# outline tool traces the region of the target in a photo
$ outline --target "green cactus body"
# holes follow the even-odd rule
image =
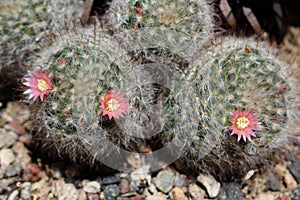
[[[4,10],[0,14],[0,44],[1,48],[0,52],[1,60],[1,66],[7,66],[12,63],[14,63],[28,59],[28,54],[36,51],[44,44],[48,44],[50,39],[52,38],[52,34],[58,34],[65,26],[67,24],[78,21],[82,11],[82,1],[72,0],[63,1],[59,0],[49,0],[45,1],[29,0],[23,1],[20,0],[12,2],[1,2],[1,10]]]
[[[169,141],[176,136],[175,132],[181,132],[185,136],[190,129],[197,129],[196,123],[190,115],[194,115],[190,106],[186,102],[190,98],[183,92],[187,90],[187,84],[183,84],[182,78],[184,66],[184,61],[178,56],[164,50],[156,49],[125,51],[114,38],[100,31],[96,33],[94,28],[77,29],[74,33],[66,33],[61,39],[57,39],[56,44],[39,55],[40,59],[36,60],[33,67],[41,66],[43,71],[50,72],[54,89],[45,99],[35,117],[43,116],[37,125],[41,126],[41,121],[45,123],[45,131],[41,131],[40,137],[42,137],[44,146],[50,147],[54,145],[58,151],[62,151],[70,157],[75,159],[82,154],[82,147],[88,153],[91,160],[109,158],[114,158],[118,152],[117,147],[125,150],[140,151],[141,146],[150,144],[151,148],[156,149]],[[109,119],[101,113],[99,100],[116,88],[120,90],[129,101],[130,105],[130,110],[124,117]],[[185,105],[185,111],[181,108]],[[123,161],[117,164],[123,165]],[[182,142],[177,139],[178,143]]]
[[[120,1],[112,1],[109,9],[103,20],[106,22],[107,27],[112,27],[114,33],[119,34],[121,38],[125,38],[139,44],[141,47],[154,48],[161,47],[166,48],[177,54],[182,55],[186,58],[190,57],[213,37],[213,13],[205,1],[194,1],[172,0],[164,1],[132,0]]]
[[[233,176],[240,177],[244,175],[250,170],[265,165],[270,161],[269,156],[275,151],[279,151],[286,144],[287,138],[298,131],[297,124],[299,119],[296,110],[299,105],[299,98],[295,90],[294,80],[290,75],[292,67],[280,61],[274,56],[274,52],[263,43],[258,43],[251,39],[226,38],[215,43],[208,51],[207,58],[203,60],[202,64],[190,70],[190,78],[192,83],[196,89],[199,103],[198,109],[201,116],[199,120],[199,131],[188,152],[188,157],[193,158],[193,166],[201,170],[209,170],[214,172],[219,179],[227,180]],[[258,115],[259,129],[254,131],[256,137],[252,137],[250,142],[236,142],[235,136],[230,136],[231,131],[228,129],[231,124],[230,119],[237,110],[239,105],[243,109],[248,108]],[[210,149],[209,153],[204,149]]]

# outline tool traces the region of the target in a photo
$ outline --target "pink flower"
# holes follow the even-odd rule
[[[228,128],[233,131],[232,132],[231,135],[237,134],[238,136],[238,142],[242,136],[245,142],[247,137],[249,141],[251,140],[251,136],[255,137],[255,132],[254,134],[253,130],[259,130],[259,127],[256,126],[259,124],[257,117],[258,117],[258,113],[257,115],[253,115],[252,112],[254,111],[248,109],[246,106],[246,110],[243,112],[242,113],[240,107],[238,107],[238,111],[233,113],[233,115],[230,121],[233,124]]]
[[[129,111],[129,109],[128,98],[124,98],[124,94],[120,93],[119,93],[118,89],[115,89],[113,93],[109,92],[106,94],[103,100],[99,100],[100,104],[101,102],[100,109],[102,111],[102,115],[108,115],[109,119],[113,118],[111,117],[117,118],[122,117],[125,112]]]
[[[138,7],[136,7],[134,8],[137,14],[137,15],[141,16],[142,14],[142,8]]]
[[[33,101],[35,101],[39,96],[42,101],[43,101],[44,97],[44,95],[48,95],[53,89],[53,86],[51,82],[52,77],[46,72],[47,73],[43,73],[41,69],[30,72],[32,71],[28,71],[30,78],[26,78],[24,79],[28,82],[22,83],[26,86],[31,87],[23,93],[25,94],[29,94],[29,99],[34,98]]]

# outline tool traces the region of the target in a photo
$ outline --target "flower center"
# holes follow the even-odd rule
[[[118,109],[120,105],[118,101],[115,99],[110,99],[110,100],[106,102],[105,106],[106,110],[110,111],[108,112],[113,112],[117,110]]]
[[[249,122],[248,118],[244,117],[241,117],[237,118],[235,123],[238,129],[243,129],[248,127],[250,122]]]
[[[37,88],[42,92],[44,92],[49,89],[49,85],[48,85],[47,81],[46,81],[43,79],[37,79],[38,85],[37,83]]]

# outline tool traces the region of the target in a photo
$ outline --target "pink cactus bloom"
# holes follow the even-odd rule
[[[242,136],[245,142],[247,138],[250,142],[251,139],[251,136],[256,137],[254,132],[252,131],[255,130],[259,130],[259,127],[257,126],[259,123],[257,118],[259,114],[253,115],[253,111],[248,109],[248,108],[243,112],[242,113],[240,107],[238,107],[238,111],[233,113],[233,115],[230,121],[233,124],[228,128],[233,131],[232,132],[231,135],[237,134],[238,136],[238,142]]]
[[[138,7],[136,7],[134,8],[137,14],[137,15],[141,16],[142,14],[142,8]]]
[[[105,95],[104,99],[98,101],[101,103],[100,108],[101,111],[103,116],[108,115],[109,119],[122,117],[124,113],[129,111],[129,109],[128,98],[124,98],[124,94],[120,93],[119,93],[118,89],[116,89],[112,92],[113,93],[109,92]]]
[[[47,73],[43,73],[41,69],[33,71],[28,71],[28,73],[30,77],[29,78],[25,78],[26,82],[22,84],[29,87],[30,89],[27,90],[23,93],[25,94],[29,94],[29,99],[33,98],[33,101],[35,101],[39,96],[42,102],[44,100],[44,96],[49,94],[53,89],[53,86],[51,82],[52,77],[46,72]]]

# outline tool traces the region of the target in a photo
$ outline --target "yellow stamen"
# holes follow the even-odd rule
[[[248,119],[249,118],[244,117],[241,117],[237,118],[235,123],[238,129],[243,129],[248,127],[250,123]]]
[[[47,81],[46,81],[43,79],[37,79],[38,85],[37,83],[37,88],[42,92],[44,92],[49,89],[49,85],[48,85]]]
[[[120,105],[118,101],[114,99],[110,99],[105,105],[106,110],[110,111],[108,112],[113,112],[117,110],[118,109]]]

